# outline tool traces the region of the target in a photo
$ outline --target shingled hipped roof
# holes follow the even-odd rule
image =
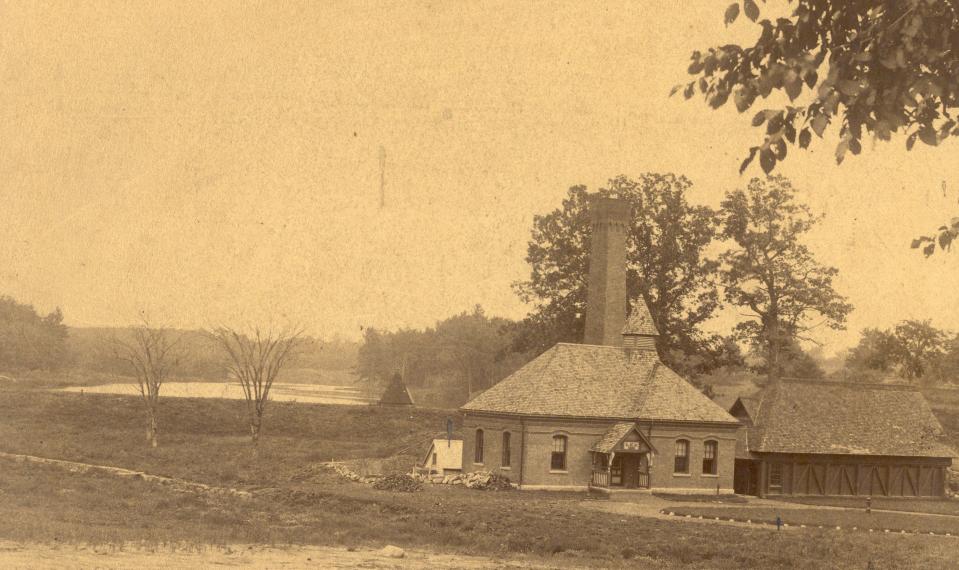
[[[462,409],[468,412],[482,412],[518,415],[616,419],[642,419],[664,421],[734,423],[738,421],[694,387],[660,363],[656,351],[632,351],[617,347],[559,343],[504,380],[466,404]]]
[[[751,402],[747,408],[755,425],[742,432],[737,457],[740,451],[778,453],[903,456],[908,457],[956,457],[956,451],[939,441],[944,431],[922,394],[912,386],[857,384],[817,381],[782,381],[763,390],[756,402]]]

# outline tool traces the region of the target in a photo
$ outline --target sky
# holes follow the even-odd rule
[[[364,327],[421,327],[480,304],[491,314],[520,319],[527,311],[510,286],[529,275],[524,259],[533,217],[556,209],[570,186],[582,183],[594,190],[619,173],[676,172],[693,180],[690,201],[717,206],[724,193],[760,174],[757,165],[739,176],[740,161],[761,136],[731,105],[715,112],[698,100],[667,97],[672,86],[683,81],[690,51],[751,38],[757,29],[743,19],[728,28],[722,22],[723,3],[642,1],[604,3],[314,2],[101,2],[0,3],[0,292],[48,312],[59,305],[72,326],[128,325],[143,311],[156,321],[183,327],[260,322],[300,322],[319,337],[359,338]],[[959,329],[958,252],[925,259],[909,247],[911,238],[930,231],[959,212],[959,179],[952,144],[906,152],[902,138],[872,145],[837,167],[828,136],[805,153],[794,151],[778,170],[793,180],[802,200],[826,217],[807,239],[819,260],[841,270],[835,287],[855,305],[846,332],[815,331],[830,353],[854,344],[863,327],[888,327],[905,318],[931,318],[938,326]],[[728,308],[709,326],[727,332],[737,313]]]

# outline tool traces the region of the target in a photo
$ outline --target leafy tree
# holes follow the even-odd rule
[[[752,179],[745,190],[736,190],[728,193],[722,203],[722,236],[736,245],[722,255],[723,267],[720,273],[724,284],[726,300],[735,306],[745,308],[750,319],[737,325],[735,331],[740,339],[748,341],[763,355],[768,376],[775,379],[783,374],[787,353],[797,340],[809,340],[802,333],[822,324],[834,329],[842,329],[852,306],[833,289],[833,279],[839,270],[818,263],[808,249],[800,240],[817,221],[806,206],[795,202],[795,192],[790,182],[783,177],[773,177],[766,180]],[[822,321],[813,324],[811,318],[818,315]]]
[[[41,316],[31,305],[20,303],[10,297],[0,295],[0,366],[11,369],[53,369],[68,365],[69,356],[67,345],[68,330],[64,324],[62,311],[58,308],[45,316]]]
[[[930,320],[907,320],[897,325],[894,330],[894,335],[900,347],[896,357],[901,365],[901,372],[904,378],[911,380],[921,379],[944,353],[947,337],[944,332],[932,326]]]
[[[610,180],[608,187],[598,190],[599,195],[621,197],[633,206],[633,219],[627,235],[627,292],[630,299],[644,298],[661,335],[658,348],[664,359],[680,361],[673,355],[709,354],[707,343],[718,341],[703,336],[698,330],[699,325],[711,317],[719,303],[715,278],[718,262],[706,257],[706,250],[716,234],[716,215],[709,207],[690,205],[685,197],[692,183],[683,176],[649,173],[634,179],[623,176]],[[534,305],[534,309],[518,328],[516,346],[519,350],[539,353],[558,342],[581,342],[586,308],[590,234],[587,189],[583,186],[573,186],[561,207],[546,215],[535,218],[527,255],[531,270],[530,279],[513,285],[523,301]]]
[[[761,144],[751,147],[743,169],[758,155],[763,170],[768,173],[786,156],[788,146],[808,147],[813,133],[820,137],[831,127],[840,131],[835,157],[840,164],[848,151],[858,155],[864,136],[888,141],[893,133],[904,133],[906,149],[911,149],[917,140],[933,147],[959,131],[952,115],[959,106],[959,6],[952,0],[789,0],[794,7],[788,16],[762,20],[755,0],[737,0],[726,9],[724,19],[729,25],[742,13],[762,29],[754,44],[743,46],[731,44],[693,52],[688,72],[698,79],[674,89],[691,98],[698,89],[712,108],[720,108],[731,98],[740,113],[752,108],[758,97],[767,98],[773,91],[783,92],[793,104],[762,110],[753,116],[752,125],[765,128]]]
[[[434,327],[421,330],[405,329],[388,333],[369,328],[359,352],[357,369],[362,378],[382,383],[395,373],[401,372],[407,386],[429,386],[421,401],[440,406],[459,405],[467,401],[471,394],[495,384],[528,360],[527,354],[512,352],[514,323],[506,319],[488,316],[478,304],[472,311],[464,312],[438,322]]]
[[[898,361],[901,350],[899,339],[890,331],[871,328],[867,328],[862,331],[859,343],[851,349],[846,359],[846,368],[854,371],[873,370],[884,372],[891,371]]]
[[[935,371],[936,379],[941,383],[956,383],[959,379],[959,335],[948,335],[949,337],[944,343],[942,355],[935,364]]]

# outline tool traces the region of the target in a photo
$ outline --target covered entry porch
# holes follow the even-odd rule
[[[602,490],[625,489],[650,489],[650,476],[649,469],[654,450],[645,436],[637,429],[635,423],[616,423],[591,447],[592,459],[592,471],[589,487]]]

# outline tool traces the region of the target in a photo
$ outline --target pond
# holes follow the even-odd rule
[[[275,401],[351,405],[365,405],[369,403],[369,399],[362,389],[350,386],[307,384],[275,383],[270,390],[270,400]],[[163,384],[160,390],[161,397],[244,399],[243,389],[239,383],[231,382],[169,382]],[[62,389],[61,391],[139,396],[138,388],[133,383],[117,383],[92,386],[72,387]]]

